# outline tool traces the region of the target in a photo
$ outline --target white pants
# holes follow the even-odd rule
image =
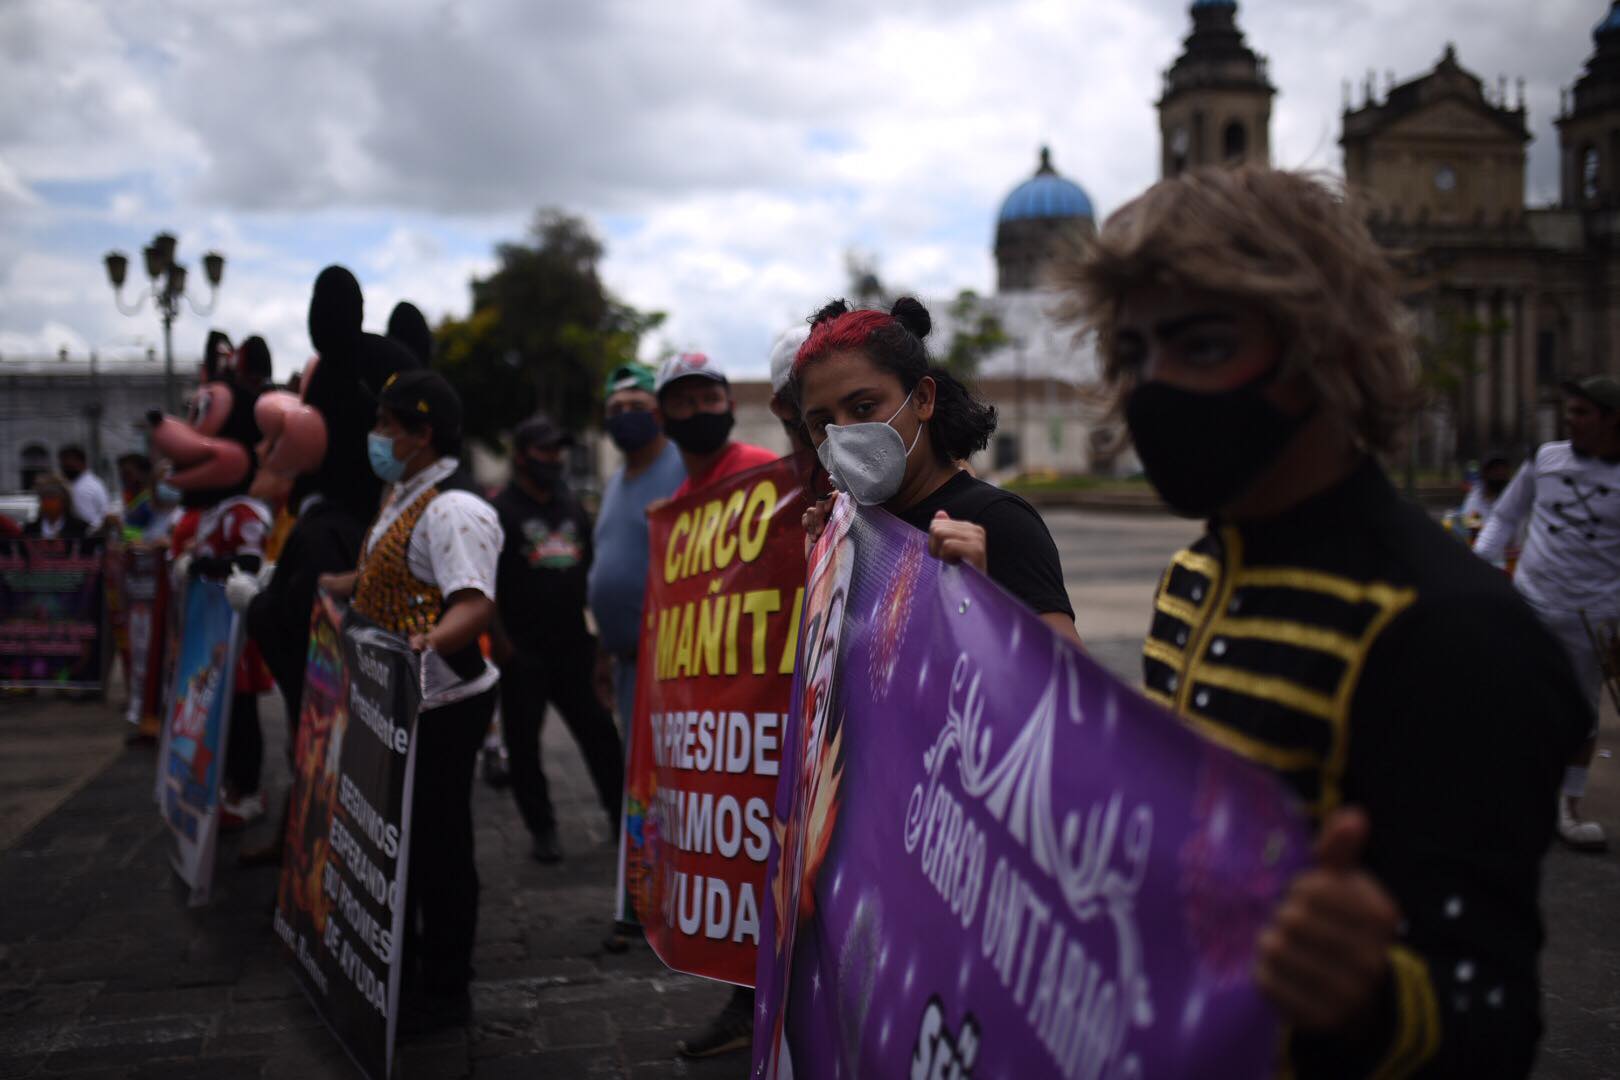
[[[1531,604],[1532,608],[1564,648],[1570,659],[1580,687],[1592,708],[1592,727],[1589,738],[1597,734],[1598,716],[1604,679],[1601,663],[1579,611],[1566,611],[1541,607]],[[1603,620],[1592,617],[1593,628],[1597,629]]]

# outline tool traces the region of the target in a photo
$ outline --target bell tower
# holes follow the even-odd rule
[[[1237,0],[1193,0],[1190,10],[1194,25],[1181,54],[1164,75],[1163,91],[1157,104],[1161,129],[1161,177],[1174,177],[1187,169],[1220,164],[1269,164],[1269,120],[1276,89],[1269,82],[1267,61],[1248,47],[1236,22]]]
[[[1561,115],[1555,119],[1560,132],[1562,205],[1569,209],[1613,208],[1620,205],[1620,0],[1616,1],[1593,32],[1595,48],[1572,92],[1565,91]]]

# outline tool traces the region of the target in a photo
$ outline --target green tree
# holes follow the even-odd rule
[[[963,289],[948,308],[955,328],[950,343],[941,357],[941,364],[959,379],[972,378],[988,356],[1011,341],[996,313],[985,304],[974,290]]]
[[[1483,320],[1470,313],[1467,307],[1446,298],[1440,298],[1424,330],[1414,337],[1418,364],[1416,376],[1417,408],[1413,412],[1406,467],[1406,480],[1409,493],[1415,489],[1416,454],[1418,411],[1439,403],[1447,405],[1456,422],[1460,448],[1470,454],[1478,454],[1481,435],[1480,424],[1469,389],[1473,377],[1482,371],[1478,356],[1478,345],[1482,337],[1492,337],[1506,332],[1510,325],[1503,319]]]
[[[545,410],[563,427],[577,433],[599,417],[602,377],[615,365],[634,357],[642,336],[663,322],[663,313],[644,313],[613,297],[602,284],[597,270],[604,248],[582,219],[549,208],[538,213],[526,242],[500,244],[496,250],[499,266],[488,278],[472,281],[472,311],[466,319],[448,320],[438,328],[438,365],[456,384],[464,397],[468,434],[493,447],[516,424],[537,410]]]

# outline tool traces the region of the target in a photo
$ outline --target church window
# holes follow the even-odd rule
[[[996,436],[994,444],[994,469],[999,470],[1011,468],[1019,465],[1019,443],[1018,436],[1010,433],[1003,433]]]
[[[1171,154],[1171,175],[1178,175],[1187,168],[1190,139],[1186,125],[1178,125],[1171,134],[1169,142],[1169,147]]]
[[[1435,172],[1434,183],[1437,190],[1443,193],[1449,193],[1455,190],[1457,185],[1457,175],[1454,169],[1449,165],[1443,165]]]
[[[1536,347],[1536,372],[1538,385],[1552,385],[1556,380],[1557,364],[1557,336],[1555,331],[1550,329],[1542,329],[1537,332]]]
[[[21,450],[20,488],[25,491],[31,490],[36,478],[40,475],[51,471],[51,461],[49,451],[42,445],[33,442]]]
[[[1583,197],[1587,200],[1598,199],[1601,174],[1599,150],[1595,147],[1589,145],[1582,154],[1581,163],[1582,189]]]
[[[1226,161],[1233,162],[1240,161],[1245,157],[1247,149],[1247,139],[1246,130],[1241,122],[1233,121],[1226,126],[1223,133],[1223,155]]]

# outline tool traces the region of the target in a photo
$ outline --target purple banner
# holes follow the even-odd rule
[[[924,535],[880,511],[854,511],[842,497],[811,562],[791,711],[785,731],[757,975],[753,1076],[778,1078],[1270,1076],[1276,1071],[1277,1021],[1250,978],[1255,941],[1290,879],[1307,863],[1310,841],[1303,816],[1274,778],[1205,741],[1071,646],[980,573],[927,557]]]

